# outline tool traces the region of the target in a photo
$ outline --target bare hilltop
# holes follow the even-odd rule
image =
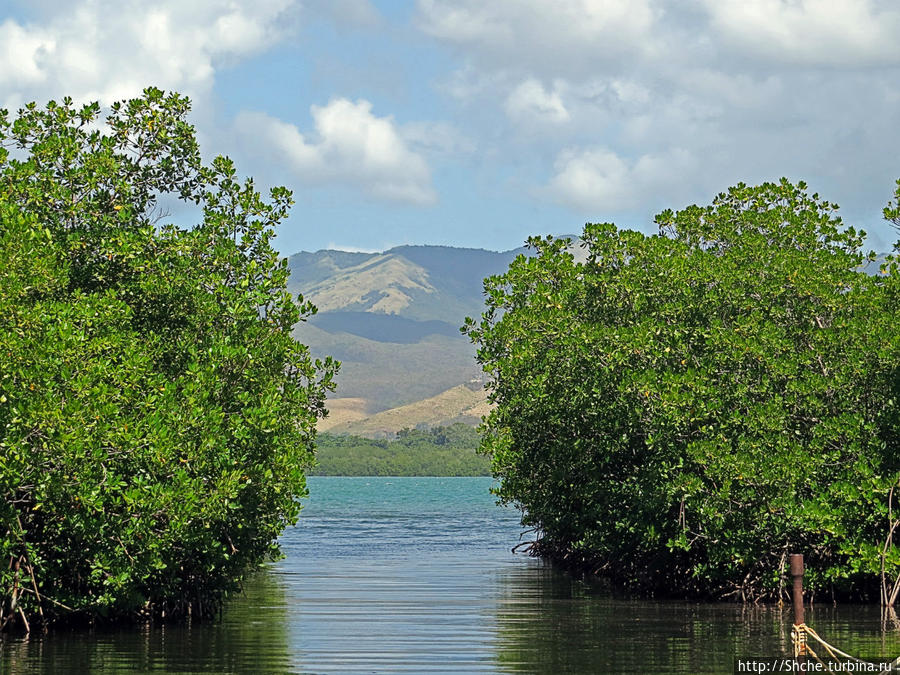
[[[478,317],[483,310],[482,281],[486,276],[502,273],[516,256],[525,252],[524,248],[501,252],[442,246],[400,246],[377,254],[327,250],[298,253],[288,258],[291,272],[289,289],[316,303],[319,313],[295,328],[295,338],[308,345],[316,357],[331,355],[342,362],[337,391],[329,401],[329,416],[320,422],[320,431],[374,437],[391,436],[401,429],[457,423],[477,424],[488,409],[480,370],[474,359],[474,348],[459,330],[466,316]]]

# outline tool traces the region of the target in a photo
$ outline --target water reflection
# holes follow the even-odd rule
[[[247,583],[245,594],[232,600],[219,622],[85,631],[55,631],[41,638],[0,640],[0,674],[173,672],[182,673],[426,673],[731,673],[735,656],[783,656],[790,653],[790,612],[779,608],[649,601],[616,597],[600,585],[580,580],[530,558],[509,553],[521,530],[515,513],[497,508],[487,491],[491,479],[354,479],[321,477],[311,481],[312,498],[297,527],[288,529],[281,541],[286,557]],[[874,657],[900,654],[900,632],[890,620],[884,624],[878,606],[816,606],[807,611],[807,622],[827,640],[851,654]]]
[[[806,623],[814,628],[825,640],[849,654],[863,658],[896,657],[900,654],[900,624],[894,611],[883,612],[878,605],[814,605],[806,611]]]
[[[600,583],[581,580],[546,565],[536,568],[512,570],[501,581],[503,588],[497,607],[497,658],[501,670],[512,673],[627,673],[650,672],[683,673],[731,673],[735,657],[783,656],[791,654],[791,614],[787,608],[729,604],[703,604],[618,598]],[[838,606],[815,606],[807,611],[807,620],[825,639],[849,653],[868,658],[900,655],[900,633],[893,622],[884,623],[879,607],[846,605]]]
[[[537,561],[511,555],[509,548],[516,542],[520,528],[516,512],[497,508],[488,490],[492,480],[481,478],[341,478],[319,477],[310,480],[311,499],[297,526],[286,531],[281,541],[286,557],[277,567],[286,580],[293,603],[290,614],[294,649],[305,669],[313,673],[450,673],[497,672],[494,622],[498,583],[508,569],[526,567]]]
[[[287,604],[283,580],[270,570],[262,570],[247,581],[244,593],[229,602],[221,620],[180,625],[151,625],[110,628],[55,630],[46,636],[6,637],[0,642],[0,673],[14,675],[21,673],[102,673],[106,674],[167,672],[174,673],[200,673],[291,672],[296,660],[289,651],[287,632]]]

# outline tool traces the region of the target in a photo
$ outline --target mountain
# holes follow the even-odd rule
[[[291,274],[289,290],[302,293],[318,307],[321,313],[364,312],[404,318],[416,321],[440,321],[457,326],[465,316],[480,313],[482,305],[482,280],[486,276],[503,272],[517,255],[526,252],[524,248],[503,252],[441,246],[400,246],[381,253],[352,253],[340,251],[324,250],[313,253],[301,252],[288,258]]]
[[[515,257],[526,252],[524,248],[501,252],[442,246],[400,246],[377,254],[326,250],[298,253],[287,258],[290,271],[289,290],[313,302],[320,312],[294,328],[294,336],[309,347],[316,358],[331,355],[343,362],[335,396],[328,404],[332,414],[319,427],[336,432],[363,435],[386,435],[401,428],[463,421],[474,424],[487,409],[481,382],[481,372],[474,359],[474,348],[458,330],[466,316],[479,317],[483,309],[482,284],[484,277],[504,272]]]
[[[335,434],[349,434],[368,437],[390,437],[397,431],[404,428],[447,426],[458,422],[474,426],[480,422],[482,416],[488,413],[490,409],[485,390],[477,382],[470,385],[458,385],[432,397],[370,415],[363,412],[360,399],[336,399],[329,404],[329,416],[320,425],[320,430]]]
[[[289,290],[316,303],[320,313],[295,327],[294,334],[319,358],[330,354],[342,362],[337,391],[329,402],[330,416],[321,422],[320,430],[370,436],[386,436],[402,428],[462,421],[473,424],[488,410],[480,370],[474,359],[474,348],[458,330],[466,316],[478,317],[483,310],[482,283],[486,276],[502,273],[516,256],[527,253],[525,248],[501,252],[442,246],[400,246],[377,254],[328,250],[296,253],[288,258],[290,271]],[[870,274],[877,274],[882,257],[862,269]],[[584,249],[573,247],[576,258],[584,259]]]

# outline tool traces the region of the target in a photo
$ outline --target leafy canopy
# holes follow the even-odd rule
[[[287,268],[271,245],[275,225],[285,217],[292,202],[289,190],[277,188],[264,200],[250,180],[239,180],[232,162],[221,156],[204,165],[188,117],[189,100],[151,88],[142,97],[113,105],[105,119],[96,103],[77,108],[69,99],[40,108],[30,103],[14,118],[0,114],[0,414],[0,627],[58,613],[173,615],[189,611],[209,613],[252,565],[277,552],[275,537],[299,515],[298,497],[305,495],[305,469],[312,465],[315,430],[337,364],[312,360],[306,348],[291,338],[291,326],[316,309],[307,303],[298,305],[286,291]],[[201,216],[193,229],[162,224],[167,207]]]
[[[500,498],[522,508],[524,522],[540,530],[537,552],[606,574],[627,584],[650,591],[719,597],[772,598],[785,583],[785,557],[790,551],[807,554],[809,587],[866,594],[878,585],[883,565],[891,579],[900,569],[900,552],[889,539],[889,497],[900,470],[897,450],[898,276],[864,274],[874,256],[862,253],[863,233],[842,224],[835,205],[807,193],[805,185],[784,181],[752,187],[741,184],[718,196],[711,205],[661,213],[656,220],[660,234],[649,236],[606,224],[585,226],[586,261],[575,262],[568,240],[532,239],[535,257],[519,257],[505,274],[486,279],[487,310],[480,322],[469,319],[464,329],[478,347],[478,359],[492,380],[491,399],[498,405],[485,421],[483,450],[491,456]]]

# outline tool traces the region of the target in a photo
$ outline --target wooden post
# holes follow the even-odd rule
[[[805,619],[803,595],[804,558],[802,554],[790,554],[790,572],[793,582],[793,602],[794,624],[800,625],[805,623]]]
[[[790,572],[793,582],[793,603],[794,625],[799,626],[805,624],[805,618],[803,594],[804,558],[802,554],[790,554]],[[805,636],[798,631],[798,636],[801,640],[798,649],[798,658],[804,660],[807,655],[805,641]]]

